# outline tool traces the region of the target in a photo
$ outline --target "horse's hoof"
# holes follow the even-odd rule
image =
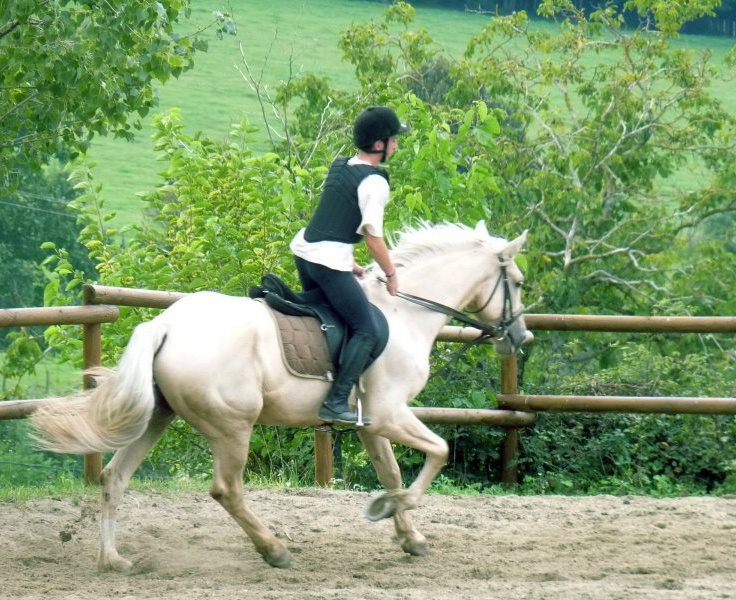
[[[100,558],[98,561],[98,572],[119,572],[123,573],[130,572],[132,569],[133,563],[119,556],[114,557]]]
[[[384,494],[374,500],[369,506],[366,512],[367,519],[371,521],[377,521],[391,517],[395,514],[398,508],[398,504],[396,500],[392,495]]]
[[[266,554],[262,555],[264,560],[272,567],[285,569],[291,567],[293,563],[293,557],[286,549],[282,552]]]
[[[423,556],[427,556],[430,552],[430,548],[429,544],[425,541],[415,541],[405,540],[401,545],[402,550],[406,553],[411,555],[420,557]]]

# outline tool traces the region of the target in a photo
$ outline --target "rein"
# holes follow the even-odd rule
[[[464,313],[453,308],[431,300],[399,291],[395,294],[403,299],[418,305],[446,315],[457,321],[481,330],[483,337],[494,337],[503,332],[503,327],[496,325],[481,322],[468,316]]]
[[[499,286],[503,281],[504,303],[502,317],[495,323],[484,323],[456,309],[429,299],[398,291],[395,293],[398,297],[433,311],[438,312],[464,324],[479,329],[483,334],[477,339],[483,339],[493,337],[499,340],[504,338],[508,328],[518,317],[513,315],[507,268],[505,264],[501,261],[501,271],[498,279],[488,298],[481,308],[470,314],[474,314],[482,311],[491,301]],[[377,277],[380,282],[387,283],[383,277]]]
[[[464,324],[478,329],[482,332],[477,338],[465,343],[450,356],[440,370],[431,375],[430,379],[445,372],[463,355],[472,347],[486,340],[493,338],[499,341],[504,339],[508,334],[508,330],[521,313],[514,315],[511,304],[511,296],[506,264],[499,257],[501,269],[498,279],[485,303],[478,310],[470,312],[473,314],[479,313],[488,306],[499,287],[503,282],[504,304],[501,318],[496,323],[484,323],[467,315],[460,311],[448,306],[429,299],[402,292],[397,290],[396,295],[403,299],[433,311],[438,312]],[[386,283],[386,279],[378,276],[379,281]]]

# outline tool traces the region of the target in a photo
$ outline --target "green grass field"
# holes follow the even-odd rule
[[[266,88],[272,90],[278,82],[288,80],[290,73],[314,72],[328,77],[335,86],[349,88],[356,85],[351,66],[343,62],[337,46],[340,32],[351,24],[377,18],[386,8],[386,4],[353,0],[263,0],[250,2],[247,7],[233,9],[238,28],[237,37],[227,36],[219,41],[212,28],[203,34],[209,43],[209,51],[196,56],[194,69],[159,88],[159,105],[144,121],[144,127],[133,143],[107,138],[97,138],[88,154],[95,165],[95,176],[102,185],[107,208],[118,212],[117,223],[134,222],[140,213],[141,205],[136,194],[153,188],[160,170],[151,144],[152,114],[177,106],[182,110],[187,130],[192,133],[200,131],[217,138],[226,136],[232,123],[239,122],[244,112],[255,126],[263,127],[260,107],[255,94],[235,67],[244,68],[240,45],[253,72],[262,79]],[[469,36],[478,32],[486,21],[486,17],[455,11],[424,8],[417,10],[417,20],[442,46],[456,54],[462,51]],[[192,17],[185,27],[186,31],[195,31],[212,20],[212,10],[221,10],[221,3],[211,0],[199,0],[193,4]]]
[[[152,115],[176,107],[182,110],[187,132],[201,131],[210,137],[225,138],[233,122],[239,122],[244,113],[255,126],[263,127],[260,106],[254,93],[235,67],[243,67],[242,48],[251,69],[270,90],[293,74],[312,72],[328,76],[334,85],[346,88],[356,85],[351,66],[343,61],[337,46],[340,33],[351,24],[377,18],[388,6],[384,3],[355,0],[253,0],[245,6],[233,9],[239,35],[217,39],[213,27],[204,34],[209,43],[209,51],[196,56],[194,69],[159,89],[160,104],[144,121],[144,126],[133,143],[103,137],[95,140],[88,156],[96,165],[93,171],[98,182],[104,184],[102,193],[107,209],[117,212],[116,225],[138,221],[142,206],[137,194],[151,189],[156,185],[161,165],[157,163],[151,141]],[[439,46],[454,56],[460,56],[470,35],[478,33],[489,17],[475,14],[419,6],[415,26],[425,27]],[[689,35],[678,43],[685,47],[711,50],[718,65],[731,45],[728,39]],[[184,26],[185,31],[193,32],[212,21],[212,11],[222,9],[222,4],[213,0],[199,0],[193,4],[192,18]],[[691,169],[663,183],[662,191],[696,184],[699,175]],[[736,98],[727,83],[720,83],[712,89],[735,114]],[[540,27],[552,27],[546,24],[534,24]]]
[[[82,386],[82,377],[81,370],[52,356],[46,356],[36,365],[35,372],[24,375],[20,380],[20,384],[24,393],[24,398],[41,398],[74,393],[80,390]],[[13,388],[18,382],[17,378],[7,379],[0,376],[0,391],[4,394]],[[0,362],[4,360],[4,355],[0,351]],[[14,399],[23,399],[18,397]]]

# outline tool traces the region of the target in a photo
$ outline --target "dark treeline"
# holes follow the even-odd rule
[[[467,11],[477,11],[505,15],[520,11],[526,11],[530,17],[536,16],[540,0],[411,0],[414,6],[426,5],[457,9]],[[736,0],[723,0],[721,6],[715,9],[715,16],[698,19],[685,25],[682,30],[683,33],[715,35],[723,35],[736,38]],[[576,0],[575,5],[587,12],[591,12],[607,4],[622,6],[623,0],[607,2],[600,0]],[[628,11],[624,14],[628,24],[632,26],[637,26],[642,16]]]

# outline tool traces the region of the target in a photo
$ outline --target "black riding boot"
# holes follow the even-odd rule
[[[349,340],[344,350],[342,360],[335,380],[318,413],[320,419],[328,423],[337,422],[355,424],[358,419],[357,413],[351,411],[348,404],[348,399],[353,388],[362,373],[375,345],[373,337],[358,332]],[[363,422],[368,425],[371,421],[364,417]]]

